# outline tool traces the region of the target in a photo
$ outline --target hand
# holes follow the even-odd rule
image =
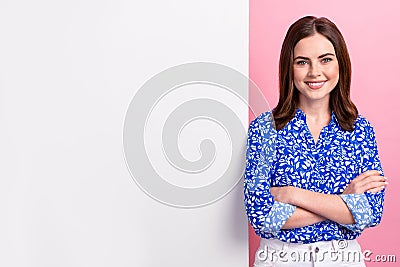
[[[290,200],[293,195],[296,188],[292,186],[285,186],[281,187],[271,187],[270,190],[271,195],[274,197],[274,200],[280,202],[290,204]]]
[[[381,176],[379,172],[375,170],[371,170],[363,173],[358,176],[353,180],[350,183],[343,192],[342,194],[358,194],[366,192],[376,193],[384,189],[388,184],[386,180],[387,178],[383,176]]]

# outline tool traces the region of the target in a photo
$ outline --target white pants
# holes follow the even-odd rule
[[[255,258],[254,267],[278,267],[283,266],[287,267],[291,266],[302,267],[317,267],[321,266],[328,267],[351,266],[358,267],[365,267],[364,258],[360,246],[356,240],[344,240],[322,241],[309,244],[301,244],[284,242],[277,239],[267,239],[261,238],[260,242],[260,246],[256,253]]]

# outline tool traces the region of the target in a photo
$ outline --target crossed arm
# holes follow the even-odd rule
[[[340,224],[354,224],[355,222],[352,214],[346,204],[339,195],[319,193],[291,186],[286,186],[284,187],[272,187],[270,191],[276,201],[289,204],[296,206],[296,210],[283,225],[282,229],[288,229],[301,227],[309,225],[329,219]],[[379,172],[375,170],[371,170],[363,173],[356,178],[348,185],[343,194],[360,194],[366,192],[377,193],[387,186],[386,177],[381,176]]]

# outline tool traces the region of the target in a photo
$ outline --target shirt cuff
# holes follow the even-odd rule
[[[355,223],[353,224],[340,224],[352,231],[360,232],[361,231],[370,225],[373,219],[372,209],[371,208],[367,198],[364,194],[343,194],[339,195],[343,200],[346,204],[353,216]]]
[[[276,201],[275,201],[268,214],[265,218],[265,221],[264,226],[262,230],[271,234],[275,235],[280,231],[282,227],[289,218],[294,212],[296,208],[296,206],[289,204]]]

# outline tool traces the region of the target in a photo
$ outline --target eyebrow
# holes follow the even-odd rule
[[[321,55],[317,58],[322,58],[326,56],[335,56],[334,54],[330,53],[326,53]],[[297,56],[294,60],[300,59],[309,60],[311,59],[303,56]]]

